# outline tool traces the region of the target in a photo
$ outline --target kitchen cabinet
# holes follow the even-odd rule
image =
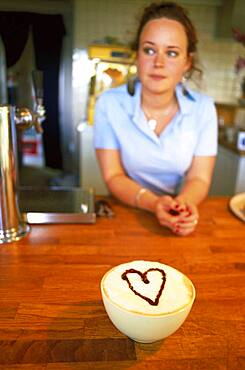
[[[245,191],[245,151],[243,155],[243,153],[224,145],[225,144],[220,144],[218,148],[218,154],[215,167],[212,185],[211,186],[210,195],[227,195],[231,196],[238,193]]]

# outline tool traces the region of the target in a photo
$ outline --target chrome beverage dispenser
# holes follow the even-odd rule
[[[21,215],[19,208],[17,189],[17,141],[16,128],[24,130],[34,125],[38,132],[42,132],[41,124],[45,118],[45,113],[42,101],[43,96],[42,87],[42,72],[38,71],[33,73],[33,78],[36,101],[34,112],[31,111],[26,108],[18,108],[8,105],[0,106],[0,244],[19,240],[29,232],[30,228]]]

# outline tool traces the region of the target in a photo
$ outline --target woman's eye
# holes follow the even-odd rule
[[[149,55],[150,55],[150,56],[155,54],[155,50],[153,48],[149,47],[144,47],[143,50],[144,54]]]
[[[177,51],[173,50],[168,50],[167,53],[168,56],[174,58],[178,56],[179,54]]]

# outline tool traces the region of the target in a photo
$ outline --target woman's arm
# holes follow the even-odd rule
[[[187,173],[184,184],[179,194],[176,198],[182,202],[187,202],[196,205],[200,203],[205,199],[208,194],[212,178],[215,162],[216,156],[197,156],[194,157],[191,165]]]
[[[140,193],[142,187],[136,182],[127,176],[121,162],[119,150],[97,149],[96,151],[97,158],[101,168],[104,179],[111,193],[120,200],[128,205],[147,210],[154,213],[160,225],[165,226],[174,231],[176,222],[178,218],[170,213],[169,211],[175,209],[178,203],[175,199],[170,196],[158,196],[149,190]]]
[[[179,203],[179,209],[183,210],[180,214],[180,216],[177,221],[173,230],[176,234],[184,236],[189,234],[193,232],[198,222],[199,215],[198,211],[197,206],[201,201],[205,199],[208,194],[209,189],[211,182],[213,172],[215,163],[215,156],[198,156],[194,157],[192,163],[188,172],[183,186],[179,194],[175,198]]]
[[[153,211],[155,203],[158,197],[153,193],[147,189],[147,194],[142,194],[141,201],[144,197],[144,203],[139,201],[139,204],[136,204],[137,195],[142,187],[138,183],[131,179],[127,176],[121,162],[120,153],[118,150],[104,149],[97,149],[96,154],[102,173],[104,179],[111,193],[120,200],[125,203],[132,206],[140,206],[146,210]]]

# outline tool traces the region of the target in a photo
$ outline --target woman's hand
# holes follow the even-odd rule
[[[174,227],[173,232],[177,234],[177,235],[184,236],[189,234],[193,232],[195,229],[198,223],[199,216],[197,207],[193,204],[189,203],[185,203],[180,206],[184,210],[180,212],[180,214],[179,218]]]
[[[170,196],[162,196],[157,199],[155,206],[155,214],[161,226],[165,226],[172,230],[176,235],[184,236],[189,234],[194,231],[198,222],[199,215],[197,208],[194,204],[186,203],[176,198],[176,200]]]

